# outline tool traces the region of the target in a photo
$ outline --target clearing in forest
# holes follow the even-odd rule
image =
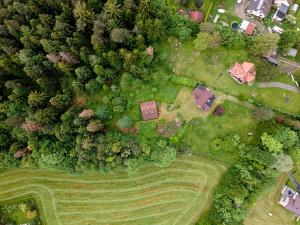
[[[112,224],[116,225],[137,224],[143,225],[150,224],[163,224],[186,225],[195,223],[201,212],[209,207],[210,199],[213,189],[217,184],[220,177],[226,168],[196,156],[181,155],[170,167],[166,168],[155,167],[151,164],[145,165],[136,176],[130,177],[124,172],[116,172],[112,174],[86,173],[79,175],[71,175],[65,172],[57,171],[29,170],[24,169],[4,172],[0,174],[0,203],[6,203],[15,202],[30,197],[34,197],[38,204],[42,221],[48,225],[56,224],[61,225],[88,225]]]

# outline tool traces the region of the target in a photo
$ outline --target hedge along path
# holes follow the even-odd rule
[[[66,172],[58,171],[29,170],[23,169],[0,173],[0,203],[10,203],[32,197],[37,201],[42,221],[47,225],[99,225],[103,224],[124,225],[128,224],[133,225],[137,224],[141,225],[156,224],[173,225],[192,224],[196,222],[201,212],[209,207],[212,190],[217,184],[222,173],[227,169],[223,166],[213,163],[197,156],[180,155],[176,161],[168,168],[160,168],[150,164],[145,165],[136,176],[130,177],[123,170],[108,174],[92,173],[86,173],[79,175],[71,175]]]

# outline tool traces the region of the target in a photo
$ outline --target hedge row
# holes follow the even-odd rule
[[[281,110],[282,109],[274,108],[273,108],[255,99],[254,99],[250,101],[248,99],[248,103],[249,101],[250,103],[255,105],[259,107],[264,107],[274,111],[275,112],[289,117],[293,119],[299,120],[300,119],[300,115],[298,114],[289,113]]]
[[[187,77],[181,76],[171,76],[170,81],[176,84],[178,84],[191,87],[195,87],[198,83],[199,82],[195,79]]]

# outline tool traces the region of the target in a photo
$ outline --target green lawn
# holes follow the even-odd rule
[[[236,0],[216,0],[211,14],[212,14],[214,17],[217,13],[220,17],[218,21],[223,21],[229,24],[230,25],[233,23],[231,22],[236,22],[240,23],[242,19],[236,16],[235,15],[235,11],[234,13],[236,2]],[[222,14],[217,12],[218,9],[222,9],[220,8],[225,9],[225,13]]]
[[[133,119],[134,122],[143,121],[140,111],[140,103],[146,101],[155,100],[159,106],[162,103],[172,104],[175,100],[182,86],[169,82],[169,78],[167,74],[163,72],[158,71],[154,71],[151,75],[153,79],[149,81],[143,82],[139,80],[133,78],[131,82],[127,86],[125,89],[121,89],[119,96],[123,97],[125,104],[125,109],[126,109],[123,113],[115,114],[113,120],[109,122],[108,127],[111,128],[116,128],[116,124],[119,118],[126,115]],[[106,100],[110,94],[102,89],[97,93],[84,96],[86,101],[85,106],[94,110],[103,105],[108,105],[108,107],[112,108],[110,100]],[[141,130],[142,132],[145,127],[143,125]],[[153,136],[153,132],[151,131],[151,135]]]
[[[273,79],[273,81],[285,83],[291,85],[295,85],[295,84],[292,79],[290,75],[285,74],[281,74],[279,75]]]
[[[244,224],[247,225],[292,225],[292,224],[296,225],[298,223],[294,223],[293,220],[294,215],[286,210],[278,204],[280,193],[282,187],[286,182],[287,178],[286,174],[282,174],[278,176],[276,184],[266,189],[262,195],[257,199],[249,210],[246,218]],[[270,215],[271,212],[271,217]]]
[[[289,113],[300,114],[300,107],[295,107],[300,105],[300,95],[296,93],[276,88],[263,89],[257,87],[258,80],[253,86],[241,85],[235,82],[227,73],[227,69],[236,62],[240,62],[247,61],[254,62],[261,59],[254,58],[248,54],[246,50],[224,49],[226,48],[211,49],[201,52],[199,57],[193,56],[194,48],[192,42],[183,43],[180,49],[172,48],[172,42],[163,45],[163,52],[169,52],[169,63],[167,64],[168,68],[173,68],[176,74],[194,78],[200,81],[204,81],[209,87],[214,88],[227,94],[249,98],[253,98],[253,96],[267,106],[273,108],[281,110]],[[289,96],[289,101],[286,102],[285,96]]]
[[[139,133],[139,137],[142,138],[150,138],[157,137],[158,135],[158,133],[156,131],[156,122],[154,121],[140,121],[139,123],[138,121]]]
[[[254,133],[257,124],[256,120],[252,116],[252,111],[244,106],[232,102],[226,101],[222,105],[225,110],[225,114],[222,116],[216,116],[210,115],[206,120],[201,119],[192,121],[189,123],[183,139],[184,144],[191,146],[193,151],[202,155],[209,158],[231,164],[237,159],[238,155],[234,152],[215,151],[210,145],[215,138],[220,138],[235,134],[239,135],[244,142],[250,142],[253,140],[253,136],[248,135],[249,132]]]
[[[171,224],[178,225],[184,225],[194,224],[202,212],[210,206],[212,191],[217,184],[222,174],[227,168],[196,156],[180,155],[174,163],[168,168],[156,167],[152,164],[145,164],[136,176],[131,177],[124,171],[116,171],[111,174],[87,173],[79,175],[71,175],[66,172],[58,171],[29,170],[23,169],[0,173],[0,203],[8,203],[17,202],[28,196],[32,196],[37,200],[43,224],[48,225],[100,225],[105,224],[124,225],[131,224],[148,225],[152,224],[161,225]]]

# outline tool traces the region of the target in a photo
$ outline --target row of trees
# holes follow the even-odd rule
[[[261,191],[270,183],[278,172],[285,172],[290,171],[293,167],[293,162],[289,154],[299,154],[299,137],[297,133],[289,128],[277,124],[272,120],[262,122],[258,127],[257,133],[260,134],[260,142],[256,145],[239,144],[236,150],[238,153],[240,158],[234,165],[230,167],[222,179],[214,194],[212,207],[210,210],[204,217],[199,220],[198,224],[213,224],[242,224],[247,212],[247,210],[258,194]]]
[[[284,52],[288,48],[296,43],[299,37],[294,33],[288,31],[283,34],[281,38],[278,34],[274,33],[265,33],[261,35],[257,36],[246,36],[241,33],[236,31],[229,27],[224,27],[219,25],[215,25],[210,23],[205,23],[201,25],[202,27],[202,32],[198,33],[197,37],[194,41],[195,48],[201,51],[210,48],[217,48],[221,45],[230,48],[234,48],[241,49],[245,48],[249,49],[250,53],[256,56],[262,56],[272,49],[275,49],[279,43],[280,49]],[[292,38],[296,40],[291,41]]]

